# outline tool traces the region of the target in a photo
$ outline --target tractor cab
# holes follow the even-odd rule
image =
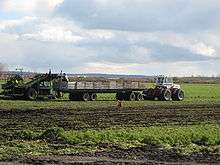
[[[173,79],[171,77],[159,76],[156,78],[156,85],[173,85]]]
[[[156,87],[165,87],[169,89],[170,88],[176,88],[180,89],[180,85],[174,84],[173,79],[172,77],[168,77],[161,75],[163,76],[160,76],[156,77],[156,84],[155,82]]]

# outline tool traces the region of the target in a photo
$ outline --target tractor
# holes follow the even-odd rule
[[[154,88],[150,88],[147,90],[143,92],[145,101],[146,100],[155,100],[155,99],[163,101],[167,101],[172,99],[174,101],[182,101],[184,98],[184,92],[179,85],[173,83],[173,79],[170,77],[163,76],[159,76],[155,79],[156,81],[155,86]]]

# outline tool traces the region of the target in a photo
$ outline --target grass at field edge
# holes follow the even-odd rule
[[[136,147],[146,145],[155,145],[164,149],[175,149],[179,154],[188,155],[194,152],[202,152],[204,151],[216,154],[220,154],[220,124],[200,124],[202,125],[186,126],[171,126],[140,128],[112,128],[100,130],[95,130],[67,131],[61,128],[50,128],[44,131],[36,132],[29,130],[25,130],[14,132],[8,140],[1,140],[0,155],[1,160],[21,157],[26,156],[53,155],[65,155],[79,153],[100,151],[100,144],[109,144],[109,146],[117,146],[125,149],[126,148]],[[111,147],[107,148],[102,148],[101,150],[111,149]]]

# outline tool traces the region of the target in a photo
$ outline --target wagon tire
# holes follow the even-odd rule
[[[136,100],[138,101],[142,101],[143,99],[143,94],[141,93],[137,93],[136,96]]]
[[[136,96],[134,92],[130,92],[132,93],[128,93],[127,96],[127,100],[130,101],[135,101],[136,100]]]
[[[96,101],[97,99],[97,94],[96,93],[92,93],[90,96],[90,100],[92,101]]]
[[[90,96],[89,93],[82,93],[81,96],[81,100],[84,101],[89,101],[90,100]]]

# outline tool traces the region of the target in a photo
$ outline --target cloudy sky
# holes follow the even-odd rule
[[[6,64],[11,71],[18,67],[22,67],[26,70],[31,71],[43,72],[51,68],[57,72],[61,70],[73,73],[107,73],[130,74],[160,75],[159,74],[187,76],[192,75],[216,75],[220,73],[220,0],[0,0],[0,63]]]

